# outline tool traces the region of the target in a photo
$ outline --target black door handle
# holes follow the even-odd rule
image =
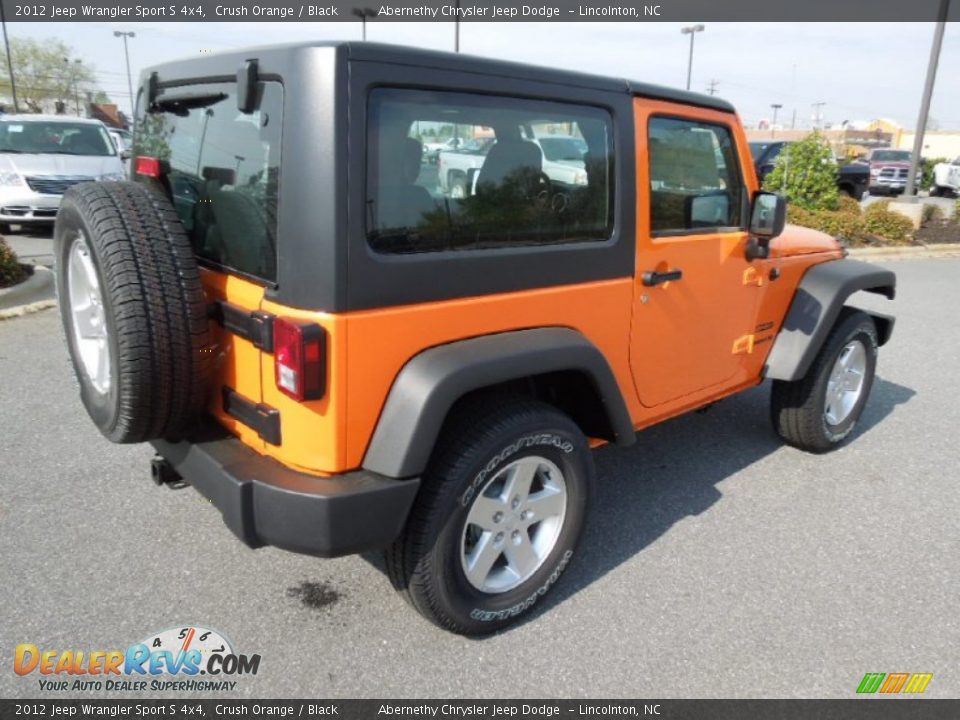
[[[678,281],[682,279],[682,270],[676,269],[667,272],[647,271],[643,273],[642,278],[643,285],[648,286],[655,286],[665,282]]]

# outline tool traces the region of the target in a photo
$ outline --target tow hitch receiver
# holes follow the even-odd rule
[[[151,477],[154,483],[159,486],[166,486],[171,489],[179,489],[187,486],[187,484],[166,459],[162,457],[158,456],[151,460]]]

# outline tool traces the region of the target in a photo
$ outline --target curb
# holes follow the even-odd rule
[[[848,248],[849,257],[866,261],[878,261],[933,258],[946,257],[960,257],[960,243],[942,243],[923,246],[884,247],[872,248]]]
[[[0,290],[0,320],[23,315],[32,312],[52,307],[56,304],[53,272],[48,268],[39,265],[33,267],[33,274],[24,282],[10,288]]]

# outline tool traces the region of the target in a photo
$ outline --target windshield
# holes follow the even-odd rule
[[[552,138],[539,138],[540,145],[547,160],[552,161],[582,161],[587,148],[584,141],[574,137]]]
[[[896,161],[909,162],[911,159],[911,155],[909,151],[884,150],[882,151],[875,151],[870,159],[873,161],[878,161],[885,162]]]
[[[104,127],[92,124],[51,121],[16,120],[0,121],[0,153],[61,154],[91,156],[112,156],[117,153]]]

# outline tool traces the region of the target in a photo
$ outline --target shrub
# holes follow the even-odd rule
[[[17,256],[2,237],[0,237],[0,288],[11,286],[20,282],[24,279],[26,274],[19,262]]]
[[[859,216],[862,212],[860,204],[858,201],[850,197],[844,196],[840,196],[838,200],[838,211]]]
[[[794,224],[824,232],[844,242],[848,245],[854,247],[866,244],[869,240],[865,227],[864,218],[859,214],[841,210],[808,210],[793,206],[788,206],[788,221]]]
[[[921,158],[921,178],[919,188],[924,189],[929,189],[933,183],[933,172],[934,166],[940,163],[950,162],[948,158],[939,157],[930,159],[925,158]]]
[[[829,145],[821,133],[815,131],[800,141],[788,144],[778,157],[775,165],[764,181],[764,189],[779,192],[786,196],[789,202],[808,210],[835,210],[838,206],[838,192],[836,184],[837,167]]]
[[[879,236],[889,242],[883,244],[893,244],[897,245],[908,244],[911,240],[914,228],[910,220],[904,216],[884,208],[869,212],[872,206],[864,216],[864,224],[867,232]]]
[[[889,210],[889,206],[891,202],[891,199],[888,198],[879,200],[867,206],[864,212],[865,215],[872,213]]]
[[[944,212],[940,206],[932,204],[923,204],[921,222],[923,224],[935,221],[940,221],[944,219]]]

